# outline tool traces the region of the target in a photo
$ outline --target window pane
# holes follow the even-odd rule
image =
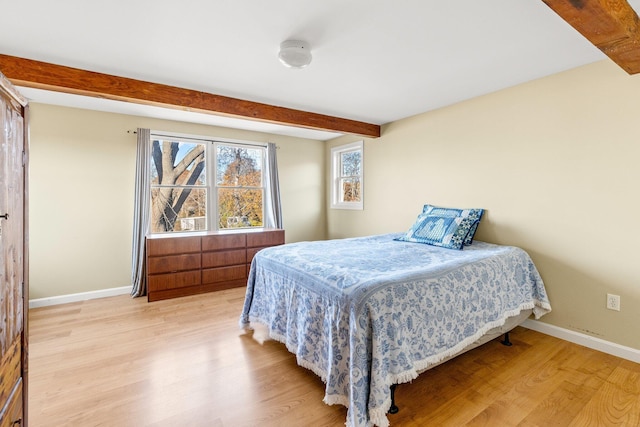
[[[357,176],[361,174],[360,170],[361,162],[361,151],[354,151],[342,153],[341,157],[342,171],[342,176]]]
[[[151,232],[154,233],[207,230],[206,219],[207,212],[206,210],[207,190],[200,188],[168,187],[153,187],[151,190]]]
[[[241,186],[262,187],[262,181],[263,149],[255,148],[244,148],[220,144],[217,146],[216,157],[217,164],[216,173],[216,184],[220,186],[232,186],[237,187]]]
[[[152,143],[151,162],[151,232],[156,233],[207,229],[206,221],[207,191],[201,187],[207,185],[206,176],[205,144],[172,140],[153,139]]]
[[[250,227],[259,227],[263,226],[263,189],[218,188],[218,195],[219,229]]]
[[[164,140],[153,140],[152,147],[151,172],[151,185],[206,185],[205,150],[205,144]]]
[[[361,187],[360,178],[346,178],[340,180],[341,186],[341,202],[357,202],[361,201]]]

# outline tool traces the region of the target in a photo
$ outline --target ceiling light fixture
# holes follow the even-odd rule
[[[300,40],[286,40],[280,44],[279,59],[282,63],[284,65],[291,68],[304,68],[311,62],[312,58],[311,51],[308,43]]]

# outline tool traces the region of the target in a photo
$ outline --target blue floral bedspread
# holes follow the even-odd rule
[[[495,245],[477,241],[461,250],[444,249],[424,244],[394,241],[400,234],[388,234],[360,238],[294,243],[260,250],[252,262],[244,306],[240,321],[242,327],[248,328],[251,320],[267,325],[272,338],[284,343],[289,350],[296,355],[298,364],[311,370],[323,379],[326,385],[324,403],[348,406],[347,426],[388,426],[387,412],[390,406],[390,385],[412,381],[422,371],[465,348],[491,329],[504,324],[506,319],[528,308],[538,318],[551,310],[542,279],[528,254],[520,248]]]

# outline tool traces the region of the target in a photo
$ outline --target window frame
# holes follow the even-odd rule
[[[155,231],[151,230],[152,210],[152,200],[150,199],[149,211],[150,219],[148,234],[153,235],[168,234],[177,235],[196,234],[206,232],[232,232],[236,230],[256,230],[264,228],[265,214],[266,178],[267,144],[243,140],[201,136],[188,135],[177,133],[157,131],[151,130],[149,144],[152,145],[154,140],[169,140],[179,142],[205,144],[205,185],[192,186],[206,191],[206,230]],[[219,228],[218,195],[217,174],[217,159],[216,154],[218,145],[224,145],[250,149],[260,149],[262,153],[261,176],[261,187],[250,187],[262,189],[262,226],[252,226],[228,228]],[[150,195],[153,188],[162,187],[157,184],[152,184],[150,179],[149,186]],[[184,188],[184,185],[162,185],[166,187]],[[149,178],[151,178],[151,165],[150,163]],[[149,157],[149,162],[153,163],[153,158]]]
[[[359,141],[334,147],[331,148],[331,209],[360,210],[364,210],[364,141]],[[342,174],[342,155],[351,152],[360,152],[360,175],[349,175],[348,177],[358,177],[360,181],[360,201],[345,201],[341,200],[342,193],[341,184],[341,180],[348,176]]]

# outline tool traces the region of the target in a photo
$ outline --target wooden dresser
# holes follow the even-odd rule
[[[264,229],[257,230],[227,231],[180,235],[149,235],[146,240],[146,273],[148,302],[237,287],[245,286],[251,262],[255,254],[262,248],[284,244],[284,230]]]

